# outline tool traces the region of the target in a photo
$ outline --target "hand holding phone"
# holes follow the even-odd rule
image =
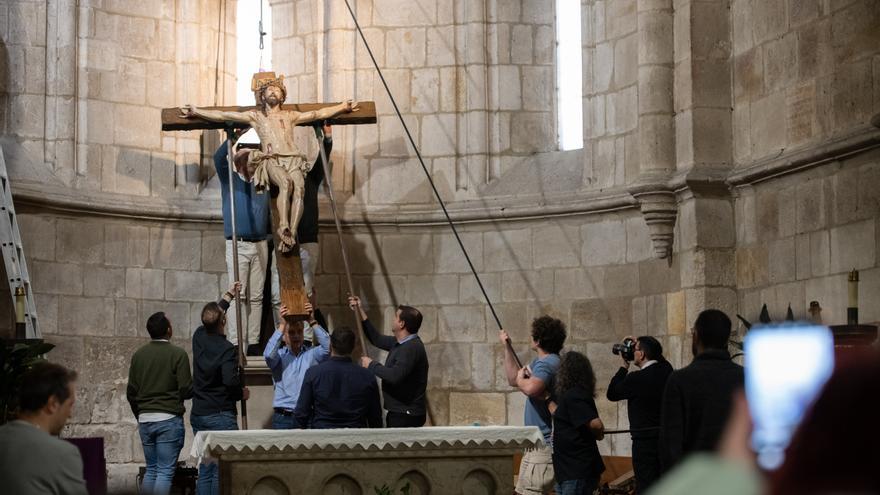
[[[827,327],[800,323],[788,324],[759,326],[750,330],[745,339],[745,377],[747,398],[754,425],[751,440],[752,448],[757,454],[758,465],[763,469],[772,470],[777,468],[783,463],[785,450],[795,429],[833,371],[834,363],[833,336]]]

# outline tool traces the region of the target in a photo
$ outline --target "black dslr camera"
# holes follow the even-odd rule
[[[629,361],[634,361],[634,356],[635,346],[636,342],[630,338],[626,338],[622,343],[614,344],[612,348],[612,353],[615,355],[621,355],[624,360]]]

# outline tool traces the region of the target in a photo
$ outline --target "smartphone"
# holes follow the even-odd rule
[[[750,443],[757,456],[758,465],[765,470],[774,470],[783,463],[785,451],[795,429],[833,371],[834,365],[833,335],[827,327],[802,323],[788,323],[775,325],[756,326],[749,331],[745,338],[744,349],[746,394],[754,427]]]

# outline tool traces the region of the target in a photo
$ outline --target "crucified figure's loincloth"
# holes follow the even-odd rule
[[[290,251],[295,243],[295,234],[303,212],[303,204],[305,176],[311,169],[313,164],[305,159],[302,154],[282,153],[267,153],[259,150],[255,150],[250,153],[248,160],[249,167],[253,170],[253,179],[256,191],[262,194],[272,183],[279,188],[277,203],[279,215],[277,235],[278,249],[282,252]],[[289,212],[289,216],[285,215],[284,212]]]

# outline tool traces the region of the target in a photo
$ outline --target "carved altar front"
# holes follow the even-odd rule
[[[386,485],[397,495],[408,484],[410,495],[440,494],[507,495],[513,492],[513,455],[521,450],[543,446],[543,439],[537,427],[443,427],[371,429],[301,430],[202,431],[196,434],[191,455],[210,462],[219,462],[221,491],[224,495],[235,494],[287,495],[303,494],[350,495],[371,495]]]

